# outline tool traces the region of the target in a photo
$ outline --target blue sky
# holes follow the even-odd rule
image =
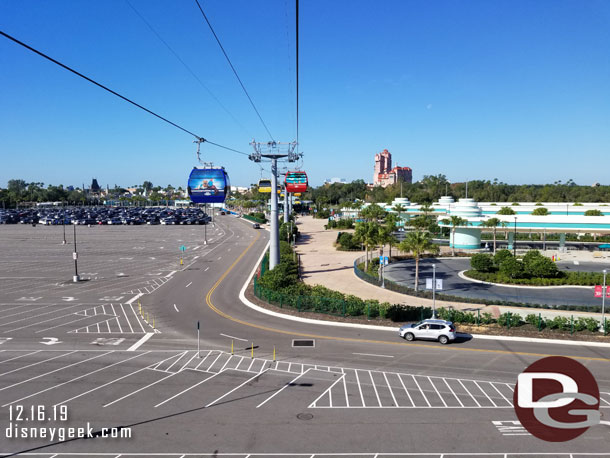
[[[373,154],[386,148],[392,152],[395,165],[412,167],[415,181],[429,174],[445,174],[451,182],[496,178],[507,183],[545,183],[571,179],[586,186],[597,181],[607,185],[610,160],[610,3],[604,0],[572,1],[416,1],[300,0],[300,150],[306,154],[303,166],[315,186],[332,177],[372,180]],[[128,0],[222,103],[222,107],[150,30],[126,0],[88,1],[3,0],[0,4],[0,29],[207,139],[249,153],[251,140],[268,141],[268,135],[246,99],[193,0]],[[194,139],[0,36],[0,187],[12,178],[55,184],[88,185],[94,176],[102,184],[131,186],[149,180],[158,185],[184,185],[196,160]],[[290,0],[208,0],[201,3],[275,140],[292,142],[296,134],[294,1]],[[260,168],[242,156],[205,144],[204,159],[226,167],[234,185],[247,185],[261,178]]]

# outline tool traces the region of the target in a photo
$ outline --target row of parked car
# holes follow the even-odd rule
[[[130,208],[120,207],[67,207],[65,208],[0,209],[0,224],[31,224],[54,225],[70,224],[83,225],[138,225],[147,224],[151,225],[164,224],[170,225],[183,224],[207,224],[212,218],[200,208],[137,207]]]

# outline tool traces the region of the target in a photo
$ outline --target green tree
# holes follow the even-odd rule
[[[511,256],[502,261],[499,266],[499,272],[511,278],[522,278],[524,274],[523,264],[518,260],[515,257]]]
[[[499,215],[515,215],[516,213],[512,208],[508,207],[503,207],[496,213]]]
[[[493,232],[493,252],[495,255],[496,249],[496,238],[497,228],[498,226],[505,227],[506,227],[506,222],[494,217],[484,221],[481,224],[481,226],[489,228],[492,228]]]
[[[354,234],[354,239],[362,243],[365,247],[365,270],[369,271],[368,270],[369,256],[369,250],[377,245],[379,234],[379,225],[374,222],[361,222],[356,224],[356,228]]]
[[[507,259],[513,257],[513,255],[510,251],[506,249],[502,249],[502,250],[497,251],[494,256],[494,262],[497,268],[498,267],[499,267],[502,262]]]
[[[584,212],[584,216],[603,216],[603,214],[600,210],[596,209],[589,209]]]
[[[418,231],[408,232],[406,237],[399,245],[399,249],[404,252],[411,252],[415,260],[415,285],[414,289],[418,291],[419,261],[422,255],[427,252],[435,254],[438,254],[439,250],[439,246],[434,244],[432,241],[431,235],[427,232]]]
[[[456,227],[461,226],[466,226],[470,223],[465,219],[456,215],[451,215],[450,217],[442,220],[443,224],[451,226],[452,240],[451,246],[452,250],[452,256],[455,256],[455,233]]]
[[[549,215],[549,212],[547,208],[543,207],[539,207],[539,208],[534,209],[531,214],[531,215],[538,216],[545,216]]]
[[[402,212],[406,211],[407,208],[404,206],[400,204],[396,204],[392,209],[393,211],[397,212],[400,219],[402,220]]]

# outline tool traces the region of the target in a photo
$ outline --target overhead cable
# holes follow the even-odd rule
[[[48,60],[73,73],[78,76],[99,87],[129,103],[164,121],[169,124],[194,137],[199,140],[202,140],[212,145],[231,151],[248,156],[248,154],[210,141],[173,122],[124,96],[79,72],[49,56],[24,43],[8,34],[0,30],[0,35],[1,35],[18,44]]]
[[[275,141],[266,124],[262,118],[252,99],[249,94],[231,61],[225,50],[223,46],[201,6],[199,0],[195,0],[196,3],[202,15],[210,29],[227,61],[247,97],[250,103],[271,139],[271,140]]]
[[[140,19],[144,22],[149,29],[167,48],[175,57],[219,105],[233,120],[243,131],[251,137],[252,136],[247,130],[228,109],[201,80],[195,73],[161,36],[144,17],[133,5],[129,0],[124,0]]]

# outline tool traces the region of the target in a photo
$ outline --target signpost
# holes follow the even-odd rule
[[[186,247],[183,245],[181,247],[180,245],[180,250],[183,254],[186,251]],[[183,258],[181,254],[180,261],[180,265],[183,265]]]
[[[197,355],[199,359],[200,357],[200,321],[197,322],[197,328],[198,344],[198,348]]]
[[[435,297],[435,293],[437,289],[442,291],[443,287],[443,279],[436,279],[436,265],[432,263],[433,271],[433,278],[426,278],[426,289],[432,289],[433,295],[433,318],[436,318]]]

